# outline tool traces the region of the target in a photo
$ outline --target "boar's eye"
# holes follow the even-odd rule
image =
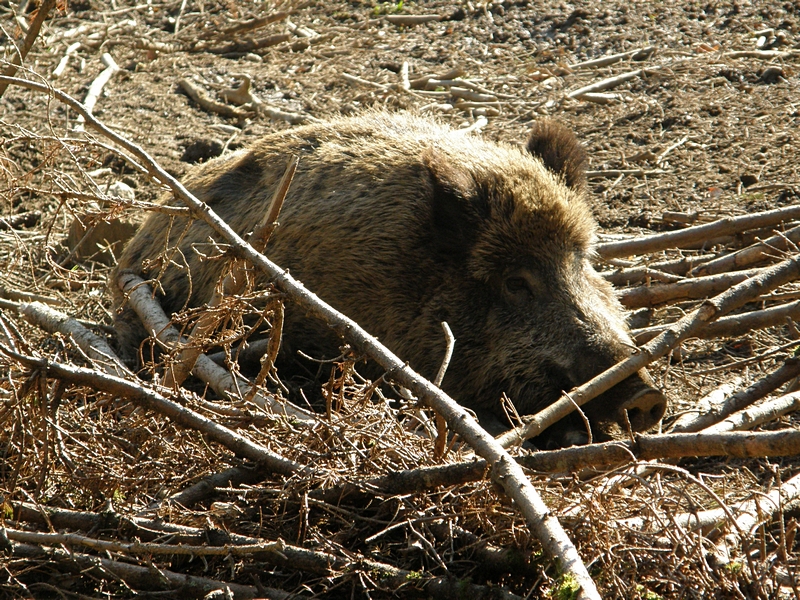
[[[534,289],[530,281],[526,278],[519,275],[510,275],[503,281],[503,290],[509,298],[518,303],[529,301],[535,297]]]

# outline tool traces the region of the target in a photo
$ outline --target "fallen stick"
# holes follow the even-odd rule
[[[685,428],[686,425],[693,423],[698,416],[707,412],[711,412],[729,398],[741,384],[743,380],[741,376],[733,376],[709,392],[699,399],[693,402],[690,407],[683,410],[672,424],[671,429],[675,432],[693,432],[698,430],[690,427]]]
[[[209,475],[180,491],[172,494],[163,501],[168,504],[191,508],[196,504],[213,496],[219,487],[233,487],[245,484],[254,485],[263,481],[266,477],[268,472],[262,469],[255,467],[240,466],[227,469],[221,472]],[[161,505],[161,501],[153,503],[157,506]]]
[[[24,302],[38,302],[54,306],[59,306],[63,303],[59,299],[19,290],[10,289],[4,286],[0,286],[0,298]]]
[[[166,416],[179,425],[198,431],[228,449],[237,456],[260,463],[266,468],[275,473],[288,476],[300,473],[311,473],[314,469],[280,456],[240,434],[218,424],[188,408],[166,398],[157,392],[132,381],[93,370],[60,363],[46,359],[27,356],[0,345],[0,352],[29,367],[41,369],[50,375],[78,385],[83,385],[137,402],[148,408]]]
[[[785,383],[800,375],[800,358],[788,358],[781,367],[754,383],[747,388],[730,396],[725,402],[711,408],[706,412],[697,414],[694,418],[681,423],[679,427],[672,428],[674,433],[694,432],[703,430],[714,425],[731,414],[744,408],[775,390]]]
[[[388,15],[384,18],[389,22],[396,25],[403,25],[408,26],[443,20],[445,18],[440,15]]]
[[[744,502],[730,510],[734,513],[739,513],[734,522],[739,529],[751,535],[759,525],[771,519],[775,513],[797,502],[800,498],[800,475],[795,475],[777,489],[765,494],[758,492],[754,495],[755,499]],[[724,509],[713,509],[690,513],[679,514],[673,517],[675,524],[686,529],[694,530],[701,529],[708,531],[726,523],[728,516]]]
[[[320,120],[310,115],[285,111],[266,105],[260,105],[258,109],[259,113],[264,115],[275,121],[284,121],[294,125],[295,124],[303,124],[309,122],[316,122]]]
[[[481,428],[470,414],[448,396],[414,371],[356,323],[320,300],[289,274],[260,254],[256,252],[205,204],[201,202],[178,181],[155,162],[142,148],[111,130],[85,110],[81,104],[63,92],[35,82],[14,78],[0,77],[0,82],[11,83],[52,96],[76,110],[100,134],[107,137],[141,161],[155,180],[169,187],[175,196],[187,205],[195,216],[202,219],[229,244],[233,255],[250,261],[255,268],[273,278],[275,285],[301,307],[325,320],[333,330],[371,357],[387,371],[390,378],[413,392],[424,402],[445,418],[451,431],[457,434],[491,465],[491,476],[516,503],[534,535],[540,542],[547,555],[560,561],[560,569],[572,576],[580,587],[577,599],[600,599],[599,593],[575,547],[516,462],[492,437]]]
[[[453,80],[462,77],[465,73],[464,69],[460,67],[455,68],[443,73],[422,76],[410,81],[410,88],[416,90],[426,90],[427,82],[432,79],[439,80]]]
[[[204,577],[179,573],[160,568],[155,576],[152,565],[142,566],[58,548],[45,549],[37,545],[13,542],[5,538],[4,550],[12,557],[46,561],[51,568],[63,564],[67,566],[75,566],[82,572],[86,572],[103,579],[121,580],[130,588],[136,588],[152,590],[180,590],[182,597],[205,597],[215,590],[235,594],[235,598],[245,600],[264,597],[265,593],[272,600],[293,600],[301,597],[277,589],[249,586],[220,581]]]
[[[466,88],[455,86],[449,87],[450,94],[454,97],[477,103],[493,103],[498,101],[498,97],[491,94],[480,93]]]
[[[240,37],[242,33],[254,30],[275,22],[286,19],[290,12],[280,11],[271,13],[265,17],[255,18],[233,24],[218,31],[203,32],[200,37],[204,39],[212,38],[233,37],[233,36]]]
[[[656,46],[648,46],[634,50],[602,57],[569,65],[569,69],[576,70],[594,68],[608,66],[627,59],[636,60],[642,60],[650,56],[656,50]]]
[[[792,428],[778,431],[758,432],[725,431],[659,434],[635,434],[634,441],[612,441],[548,451],[539,451],[515,459],[525,468],[542,473],[578,473],[589,467],[600,469],[617,468],[634,461],[662,460],[702,456],[727,456],[745,458],[772,456],[794,456],[800,454],[800,431]],[[308,496],[333,504],[346,500],[354,502],[372,497],[376,494],[397,495],[424,493],[436,487],[455,486],[484,479],[487,468],[486,460],[475,460],[466,462],[400,471],[384,476],[357,483],[349,482],[323,490],[319,489],[310,491]]]
[[[292,34],[286,33],[281,33],[267,36],[255,39],[227,43],[222,45],[214,46],[207,44],[199,44],[192,49],[195,51],[204,51],[216,54],[231,54],[246,53],[280,44],[284,42],[288,41],[292,38]]]
[[[20,305],[19,312],[28,322],[51,333],[59,332],[72,339],[91,360],[97,363],[109,374],[121,377],[132,374],[118,357],[105,340],[91,332],[75,319],[39,302],[35,302]]]
[[[43,0],[37,11],[33,20],[28,28],[26,36],[22,46],[14,55],[9,64],[4,71],[2,75],[5,77],[13,77],[31,49],[40,31],[42,25],[52,10],[57,4],[57,0]],[[10,82],[0,82],[0,97],[2,97]]]
[[[187,78],[180,78],[178,82],[179,87],[195,102],[202,108],[207,111],[216,113],[226,117],[231,117],[242,120],[252,116],[256,113],[254,110],[239,109],[214,100],[203,90],[194,84]]]
[[[602,468],[618,467],[633,460],[646,461],[698,457],[723,456],[739,458],[749,458],[770,456],[795,456],[800,454],[800,430],[790,429],[770,432],[718,432],[678,433],[655,435],[635,435],[635,441],[621,441],[570,447],[562,450],[535,453],[516,458],[520,464],[535,471],[550,472],[577,472],[587,467]]]
[[[104,53],[101,57],[102,62],[106,68],[99,74],[91,84],[84,100],[84,106],[86,111],[91,114],[102,91],[113,75],[119,71],[119,67],[109,53]],[[80,114],[76,121],[74,131],[80,132],[84,130],[85,118]]]
[[[795,244],[800,242],[800,225],[785,232],[774,235],[767,239],[746,248],[699,265],[691,271],[691,275],[696,276],[710,275],[740,269],[771,258],[775,259],[777,254],[790,250],[790,244],[796,248]]]
[[[764,292],[800,277],[800,256],[795,256],[764,270],[717,296],[707,300],[654,339],[638,349],[635,353],[582,385],[575,388],[547,408],[530,417],[526,417],[527,424],[498,436],[498,442],[505,447],[521,444],[524,440],[537,436],[548,427],[568,415],[578,406],[583,405],[655,360],[667,354],[682,341],[693,336],[706,325],[754,299]]]
[[[698,299],[718,294],[734,285],[746,280],[756,275],[760,270],[747,270],[695,278],[688,278],[675,283],[659,284],[648,287],[643,286],[622,290],[619,294],[619,301],[628,309],[654,306],[677,300]]]
[[[643,177],[664,174],[664,171],[659,169],[646,171],[642,169],[628,169],[624,170],[614,170],[586,171],[585,175],[588,178],[614,178],[622,176],[628,176]]]
[[[678,275],[661,271],[646,266],[644,267],[633,267],[611,272],[607,271],[599,273],[609,282],[616,286],[620,287],[633,285],[639,283],[645,283],[649,285],[651,282],[668,283],[677,283],[683,281],[685,277]]]
[[[364,79],[348,73],[344,72],[340,76],[345,80],[349,82],[358,84],[383,90],[391,89],[390,85],[383,84]]]
[[[4,530],[8,539],[19,542],[35,544],[42,546],[80,546],[103,552],[122,553],[137,556],[159,555],[194,556],[248,556],[279,553],[284,545],[282,541],[254,540],[254,544],[242,545],[227,544],[220,546],[207,545],[193,546],[182,544],[176,544],[141,542],[123,542],[112,540],[103,540],[75,533],[47,533],[17,530],[6,527]]]
[[[722,54],[725,58],[756,58],[765,59],[784,58],[800,54],[798,51],[762,50],[750,50],[748,51],[733,51]]]
[[[723,337],[739,337],[751,331],[785,324],[787,319],[800,320],[800,300],[792,303],[725,317],[707,325],[696,333],[695,337],[702,339],[715,339]],[[657,325],[650,327],[635,329],[630,332],[637,345],[646,343],[670,327],[670,325]]]
[[[180,335],[155,299],[149,286],[139,277],[130,273],[120,273],[117,284],[144,325],[146,330],[167,347],[172,348],[182,342]],[[233,374],[216,364],[202,353],[197,356],[192,373],[212,387],[223,398],[236,398],[243,397],[249,393],[252,387],[249,381],[237,374]],[[305,423],[316,423],[316,416],[286,401],[279,401],[275,396],[258,393],[251,397],[251,401],[261,408],[277,415],[281,415]]]
[[[655,66],[641,69],[630,72],[605,79],[573,91],[566,94],[570,98],[579,99],[580,96],[587,93],[599,92],[616,87],[626,82],[640,77],[646,75],[655,74],[664,68],[661,66]]]
[[[758,426],[776,419],[800,408],[800,392],[793,392],[734,413],[722,421],[703,430],[702,432],[710,434],[732,431],[750,430]]]
[[[735,234],[746,230],[775,225],[781,222],[800,218],[800,205],[793,206],[735,217],[730,217],[702,225],[687,228],[682,230],[653,235],[624,241],[598,244],[595,249],[601,258],[618,258],[661,251],[666,249],[682,247],[688,244],[705,241],[713,237]]]
[[[53,70],[52,75],[53,78],[57,78],[61,76],[65,70],[71,56],[74,55],[81,46],[81,42],[76,42],[71,44],[70,44],[66,50],[64,55],[55,69]]]
[[[450,88],[454,86],[468,89],[483,94],[491,96],[495,98],[513,99],[517,96],[495,92],[470,80],[462,79],[458,77],[440,79],[432,77],[416,80],[411,83],[412,89],[415,82],[419,82],[424,81],[423,89],[427,91],[432,91],[439,87]]]
[[[671,282],[681,281],[686,274],[696,266],[711,259],[710,256],[686,256],[679,259],[650,263],[644,266],[627,267],[613,271],[605,271],[600,273],[606,280],[616,286],[625,286],[645,282],[649,280]]]
[[[624,100],[625,99],[623,95],[616,93],[586,92],[575,99],[586,102],[591,102],[602,105],[610,105]],[[650,174],[656,174],[655,171]]]

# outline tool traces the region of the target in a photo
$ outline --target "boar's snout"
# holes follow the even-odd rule
[[[630,399],[620,405],[616,421],[624,425],[626,416],[633,432],[644,432],[659,422],[665,414],[667,406],[667,400],[663,393],[645,383]]]
[[[603,441],[610,439],[628,438],[630,432],[644,432],[658,423],[664,416],[668,403],[666,396],[657,388],[646,370],[641,370],[588,403],[586,412],[593,425],[597,424],[595,441]]]

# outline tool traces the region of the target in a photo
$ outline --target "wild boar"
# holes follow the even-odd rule
[[[435,376],[446,349],[440,323],[446,320],[456,337],[455,352],[441,387],[495,432],[509,425],[500,400],[505,393],[521,415],[535,413],[558,399],[564,391],[581,384],[630,354],[633,345],[625,324],[623,311],[612,289],[591,266],[596,225],[584,197],[585,153],[572,133],[550,120],[535,125],[525,146],[491,142],[418,116],[375,111],[265,136],[250,147],[195,168],[185,185],[239,233],[246,234],[262,217],[291,154],[301,159],[275,231],[265,253],[328,303],[353,318],[425,377]],[[153,213],[121,254],[118,269],[143,273],[142,262],[151,266],[149,274],[159,273],[159,254],[168,253],[172,264],[161,271],[162,303],[167,312],[206,302],[219,277],[225,261],[205,259],[196,249],[209,247],[214,234],[205,224]],[[583,407],[596,441],[650,428],[662,418],[668,403],[644,370]],[[289,304],[286,310],[282,354],[290,359],[300,350],[314,357],[336,357],[341,343],[323,323],[317,323]],[[116,302],[122,308],[116,324],[121,351],[134,351],[145,334],[117,291]],[[587,441],[583,421],[574,416],[552,429],[544,443],[550,447]]]

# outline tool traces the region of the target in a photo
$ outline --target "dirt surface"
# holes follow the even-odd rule
[[[107,52],[120,68],[104,87],[93,114],[147,151],[170,173],[181,177],[190,165],[243,146],[265,133],[295,127],[292,123],[379,107],[428,113],[456,127],[478,127],[489,139],[522,142],[534,120],[551,115],[573,128],[589,152],[589,198],[606,240],[623,239],[796,204],[800,195],[800,6],[793,2],[565,3],[523,0],[490,3],[333,1],[278,5],[192,0],[170,3],[73,0],[48,19],[19,76],[53,86],[82,101],[104,67],[100,57]],[[153,507],[153,503],[236,461],[199,435],[172,426],[165,418],[130,410],[109,396],[82,398],[91,427],[73,405],[63,425],[52,425],[12,387],[3,391],[3,449],[0,480],[8,514],[22,500],[97,514],[111,501],[123,515],[142,513],[189,525],[287,541],[358,561],[360,556],[385,561],[417,575],[464,578],[529,598],[568,593],[557,567],[542,559],[522,520],[491,486],[476,483],[422,496],[382,497],[359,505],[310,507],[303,491],[277,480],[228,490],[185,511]],[[716,552],[726,539],[711,532],[677,532],[663,516],[716,507],[711,489],[729,505],[768,492],[800,471],[798,458],[742,459],[700,458],[626,487],[610,488],[572,476],[537,476],[535,482],[574,540],[605,598],[799,598],[797,520],[790,511],[727,547],[727,563]],[[20,214],[28,219],[2,231],[0,281],[8,299],[18,290],[52,298],[66,314],[106,327],[114,321],[107,286],[111,262],[85,259],[65,242],[76,214],[90,224],[116,217],[135,224],[144,214],[143,205],[98,205],[120,181],[139,203],[156,202],[162,190],[115,153],[107,139],[76,131],[76,113],[43,95],[11,86],[0,100],[0,213],[9,223]],[[740,388],[784,363],[800,333],[792,322],[741,337],[687,342],[671,361],[660,361],[653,370],[674,401],[668,424],[705,393],[740,376]],[[159,567],[247,585],[263,585],[308,597],[406,597],[399,585],[384,586],[369,566],[328,572],[283,563],[228,557],[200,561],[159,559]],[[127,597],[136,589],[87,571],[79,575],[36,558],[4,560],[3,592],[13,597]],[[364,473],[382,474],[435,462],[426,444],[399,433]],[[247,77],[260,106],[239,107],[241,118],[215,114],[188,97],[178,82],[186,78],[218,103]],[[46,336],[15,317],[3,317],[7,340],[16,326],[38,354],[79,357],[62,337]],[[263,430],[252,435],[299,460],[325,455],[326,446],[286,430],[276,443]],[[525,566],[517,571],[491,570],[487,556],[474,552],[489,543],[518,552]],[[14,19],[18,4],[1,1],[3,55],[9,60],[23,35]],[[589,101],[569,94],[589,84],[639,70],[638,74]],[[698,253],[698,248],[623,261],[597,262],[601,271]],[[695,307],[693,302],[657,306],[646,323],[676,319]],[[262,27],[225,33],[226,27],[284,11],[292,14]],[[434,79],[453,71],[470,85],[419,84],[421,76]],[[0,369],[10,382],[33,381],[28,372],[5,364]],[[581,67],[580,63],[619,53],[630,53],[612,65]],[[437,15],[437,20],[407,26],[391,20],[410,15]],[[69,446],[72,464],[38,436]],[[320,485],[332,487],[348,464],[343,460]],[[453,526],[477,536],[453,546]],[[74,43],[79,43],[58,78],[52,73]],[[647,526],[619,525],[633,516],[644,518]],[[345,371],[340,389],[358,387]],[[357,419],[356,401],[342,419]]]

